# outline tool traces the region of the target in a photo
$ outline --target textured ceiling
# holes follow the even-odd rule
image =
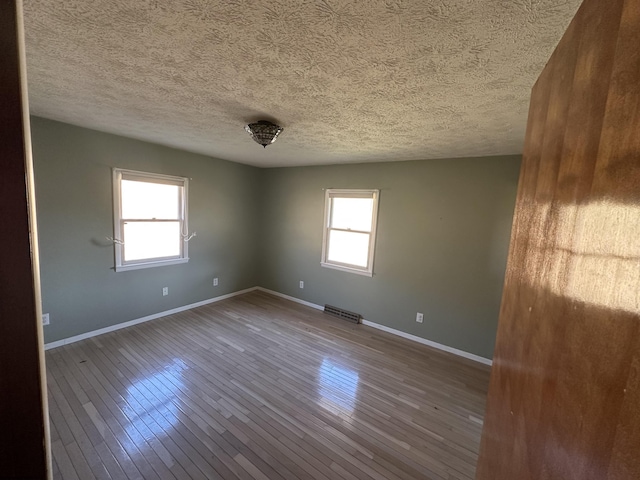
[[[275,166],[420,159],[520,153],[524,135],[530,90],[578,7],[580,0],[145,0],[24,0],[30,102],[32,114],[258,166]],[[244,123],[265,118],[278,122],[285,129],[276,143],[263,150],[243,130]]]

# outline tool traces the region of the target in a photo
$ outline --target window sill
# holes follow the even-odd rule
[[[166,266],[178,264],[183,264],[188,262],[190,258],[179,258],[181,259],[176,259],[157,261],[152,261],[143,263],[139,263],[124,265],[115,265],[115,272],[120,272],[132,270],[136,270],[149,268]]]
[[[321,266],[327,268],[343,271],[360,275],[370,277],[374,276],[372,271],[364,270],[353,268],[346,266],[333,264],[329,263],[321,262]]]

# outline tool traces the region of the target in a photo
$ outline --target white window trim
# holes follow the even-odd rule
[[[325,192],[325,205],[323,229],[323,236],[321,266],[324,267],[371,277],[373,276],[373,266],[374,262],[377,225],[379,190],[375,189],[327,189]],[[354,265],[335,262],[330,262],[327,260],[328,248],[328,238],[330,229],[331,197],[371,198],[373,198],[372,225],[369,234],[369,253],[367,267],[359,267]]]
[[[123,169],[113,168],[114,233],[115,271],[119,272],[171,265],[187,263],[189,259],[188,252],[188,242],[183,240],[181,244],[181,256],[147,259],[136,261],[124,262],[123,245],[120,241],[122,237],[122,221],[121,182],[123,175],[127,177],[153,180],[156,183],[164,183],[183,186],[183,193],[180,207],[183,212],[183,217],[181,221],[181,231],[188,232],[188,178]]]

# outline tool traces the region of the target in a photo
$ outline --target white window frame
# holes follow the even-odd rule
[[[325,206],[323,230],[323,237],[321,267],[325,267],[371,277],[373,276],[373,267],[375,252],[375,246],[377,227],[377,222],[379,190],[375,189],[327,189],[325,192]],[[329,234],[330,230],[341,230],[330,228],[332,209],[332,198],[373,198],[372,221],[371,232],[363,232],[355,230],[343,230],[355,233],[365,233],[370,235],[369,240],[368,262],[366,267],[332,261],[327,260],[328,250]]]
[[[182,234],[188,231],[188,178],[123,169],[113,168],[114,228],[115,271],[118,272],[171,265],[186,263],[189,261],[188,250],[188,243]],[[180,244],[181,251],[179,256],[163,257],[130,261],[124,261],[123,227],[124,222],[138,219],[122,219],[122,210],[121,183],[122,179],[137,181],[182,186],[182,195],[179,200],[180,224],[180,230],[182,237]]]

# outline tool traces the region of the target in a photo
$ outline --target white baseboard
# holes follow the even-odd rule
[[[44,349],[47,350],[69,344],[106,333],[129,327],[152,320],[198,307],[213,303],[256,290],[259,287],[253,287],[243,290],[234,292],[198,302],[143,317],[85,333],[57,341],[51,342],[44,345]]]
[[[307,306],[315,309],[323,311],[324,310],[324,306],[305,301],[301,299],[294,297],[261,287],[256,287],[256,291],[257,290],[276,296]]]
[[[246,293],[257,290],[318,310],[324,310],[324,306],[316,304],[288,295],[261,287],[252,287],[243,290],[216,297],[199,302],[179,307],[122,323],[85,333],[57,341],[45,344],[45,350],[47,350],[72,343],[106,333],[129,327],[152,320],[223,300]],[[432,341],[363,319],[363,324],[428,346],[460,356],[486,365],[492,365],[492,360]]]
[[[416,342],[444,351],[481,363],[487,365],[492,365],[492,360],[461,350],[451,347],[420,337],[397,330],[389,327],[366,320],[362,320],[363,324]]]
[[[379,324],[363,319],[362,324],[399,336],[406,339],[410,340],[450,353],[481,363],[487,365],[492,365],[492,360],[461,350],[451,347],[420,337],[410,334]],[[256,290],[262,291],[318,310],[324,310],[323,306],[309,302],[278,292],[261,287],[256,287]]]

